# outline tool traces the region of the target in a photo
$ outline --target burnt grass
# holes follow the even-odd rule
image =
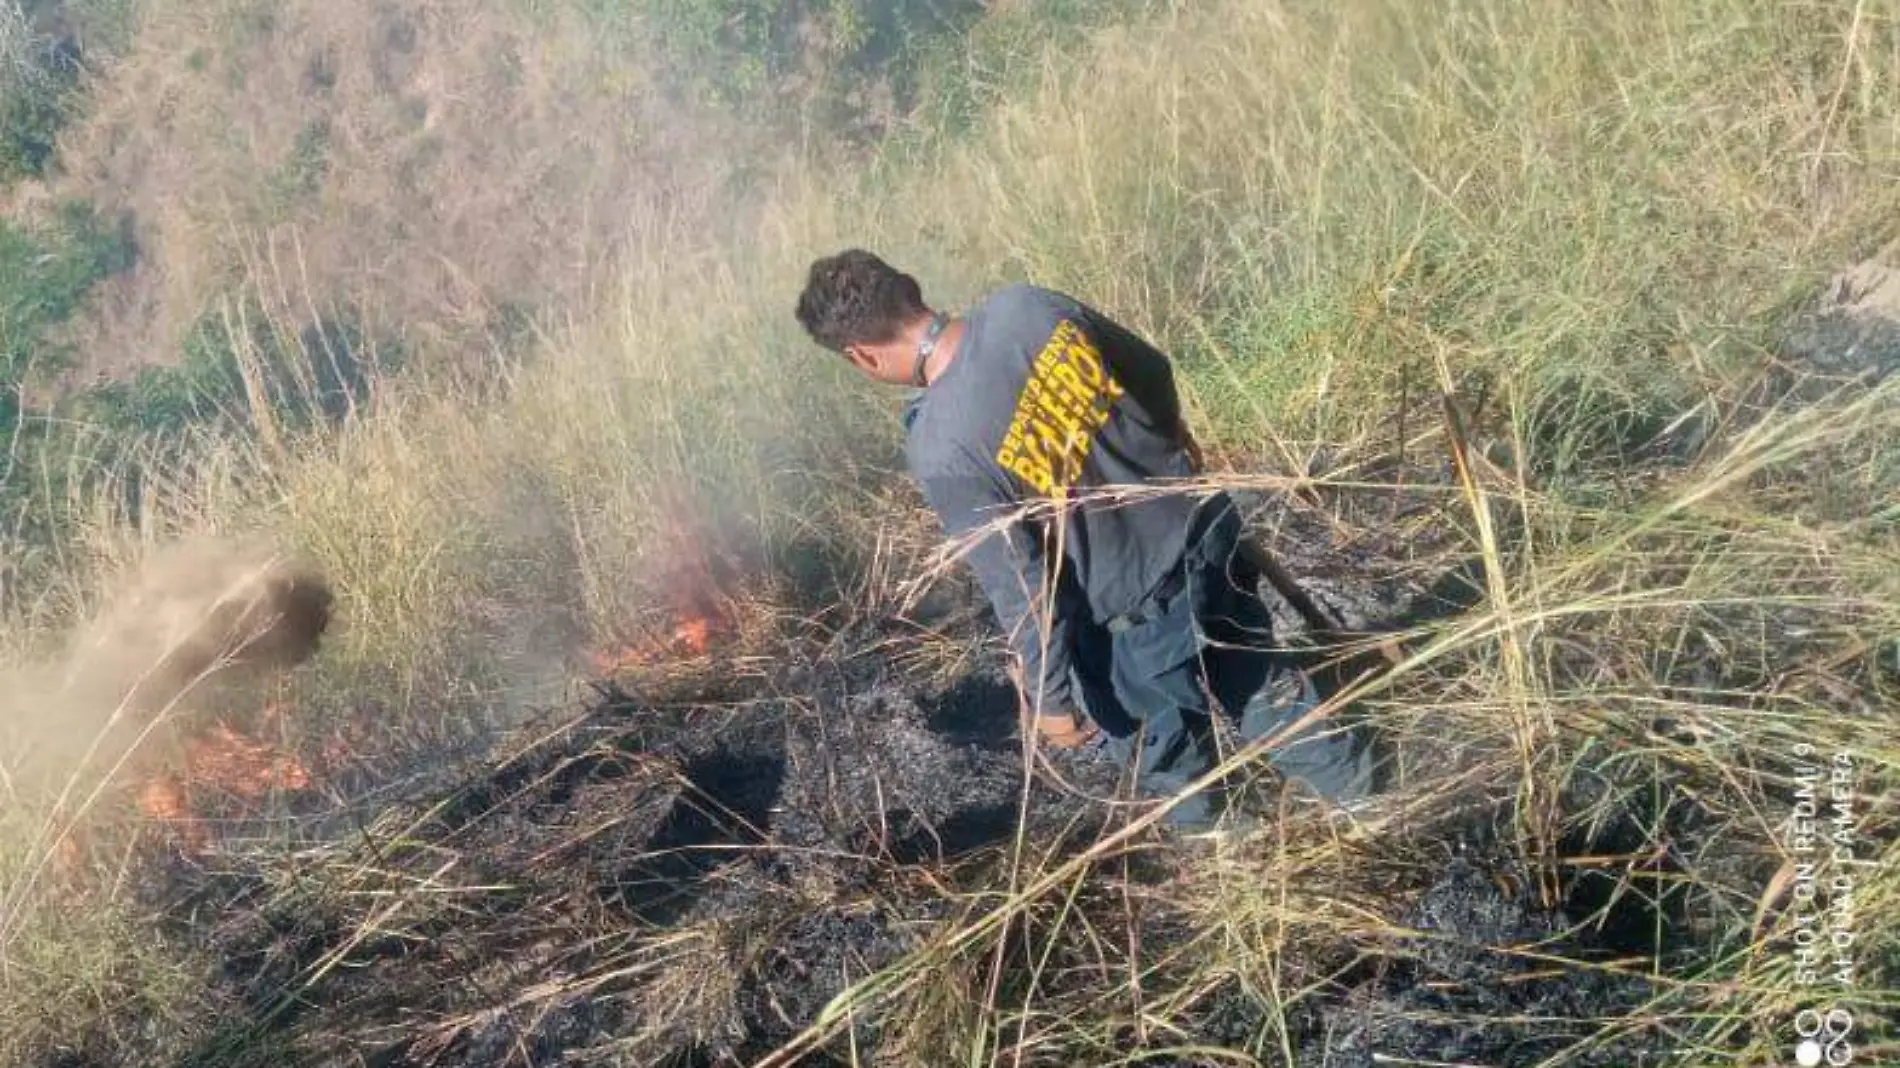
[[[946,689],[916,694],[892,678],[791,665],[776,688],[800,694],[736,701],[708,692],[661,702],[609,685],[584,714],[456,788],[393,810],[347,845],[210,869],[173,860],[159,896],[175,936],[223,961],[214,981],[223,1020],[171,1062],[180,1065],[375,1065],[738,1064],[758,1061],[811,1025],[838,992],[924,948],[933,934],[972,914],[967,895],[998,883],[1022,813],[1025,838],[1044,861],[1085,848],[1124,817],[1116,807],[1070,792],[1043,773],[1025,780],[1006,679],[983,670]],[[1649,954],[1659,914],[1634,893],[1598,926],[1582,926],[1617,890],[1589,871],[1564,875],[1565,900],[1539,905],[1530,869],[1508,842],[1508,812],[1492,806],[1387,842],[1366,862],[1401,925],[1420,934],[1347,952],[1322,946],[1295,956],[1322,987],[1286,1013],[1298,1065],[1371,1065],[1379,1052],[1465,1063],[1524,1064],[1575,1046],[1648,993],[1640,977],[1586,966]],[[1032,913],[1005,937],[1003,1003],[1030,990],[1052,1004],[1089,1001],[1124,981],[1132,959],[1151,967],[1193,938],[1196,918],[1164,892],[1196,847],[1153,832],[1140,851],[1106,862],[1079,908],[1104,930],[1139,929],[1141,946],[1103,956],[1073,924],[1054,930]],[[1279,1011],[1231,980],[1196,998],[1180,1021],[1190,1033],[1149,1040],[1154,1063],[1214,1063],[1169,1050],[1190,1046],[1253,1050],[1269,1062]],[[842,1064],[875,1051],[903,1024],[896,1008],[796,1063]],[[1060,768],[1068,784],[1111,796],[1116,773],[1099,762],[1069,759]],[[1566,842],[1580,854],[1639,845],[1635,813],[1619,829]],[[1570,1063],[1644,1064],[1642,1045],[1625,1042]],[[1058,966],[1037,970],[1038,946],[1053,936]],[[1158,986],[1187,979],[1185,961],[1154,976]],[[1133,1050],[1140,1039],[1123,1028],[1114,1041]]]
[[[528,723],[500,753],[347,830],[330,821],[326,843],[289,856],[163,861],[148,893],[175,938],[222,963],[211,982],[218,1017],[168,1060],[176,1065],[726,1065],[758,1062],[812,1024],[841,990],[922,950],[1004,882],[1019,826],[1029,855],[1045,865],[1089,846],[1128,817],[1114,767],[1098,759],[1065,757],[1026,778],[1009,684],[987,651],[948,687],[905,676],[882,658],[908,625],[887,621],[792,636],[766,667],[737,665],[713,682],[602,685],[584,712]],[[1291,951],[1288,966],[1314,983],[1314,993],[1277,1009],[1238,977],[1216,982],[1184,1003],[1176,1034],[1143,1036],[1125,1024],[1105,1023],[1113,1049],[1149,1049],[1148,1064],[1216,1064],[1183,1048],[1225,1048],[1275,1063],[1291,1047],[1296,1065],[1371,1066],[1379,1053],[1455,1063],[1520,1064],[1570,1050],[1573,1064],[1645,1064],[1645,1044],[1633,1039],[1590,1050],[1601,1020],[1635,1008],[1649,991],[1628,958],[1668,962],[1684,950],[1655,940],[1674,920],[1668,895],[1592,869],[1557,869],[1554,899],[1513,842],[1511,805],[1477,796],[1432,824],[1409,827],[1356,854],[1348,880],[1368,889],[1413,936],[1350,944],[1331,939]],[[1136,966],[1159,993],[1201,982],[1191,945],[1205,921],[1167,891],[1205,846],[1153,830],[1099,866],[1075,906],[1088,923],[1055,924],[1030,909],[1002,937],[1003,952],[945,963],[945,977],[976,1000],[999,960],[998,1000],[1079,1006],[1114,1000]],[[1472,600],[1470,564],[1409,580],[1360,546],[1357,578],[1315,583],[1316,595],[1358,625],[1452,612]],[[795,1064],[841,1064],[907,1045],[910,1004],[871,1013]],[[1563,843],[1575,855],[1644,851],[1662,828],[1634,807],[1619,819]],[[1087,1063],[1113,1050],[1073,1050],[1032,1063]],[[1292,510],[1277,518],[1284,537],[1307,520]],[[1131,931],[1127,945],[1105,946],[1099,931]]]

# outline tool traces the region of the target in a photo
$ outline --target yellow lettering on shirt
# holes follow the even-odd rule
[[[996,456],[997,463],[1044,496],[1061,496],[1078,482],[1096,435],[1106,423],[1115,403],[1124,395],[1123,387],[1108,373],[1098,349],[1074,321],[1062,320],[1032,363],[1030,376],[1018,398],[1012,421]]]

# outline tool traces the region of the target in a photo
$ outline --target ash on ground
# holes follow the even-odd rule
[[[226,961],[216,982],[226,1013],[177,1063],[359,1065],[731,1065],[756,1063],[818,1021],[838,994],[919,952],[995,899],[1018,849],[1044,867],[1089,847],[1132,815],[1115,768],[1100,759],[1065,757],[1026,778],[1009,683],[993,662],[946,689],[894,677],[871,658],[787,658],[764,675],[732,678],[718,691],[645,695],[609,687],[581,717],[532,725],[513,749],[454,786],[385,811],[351,838],[292,857],[230,859],[217,871],[176,864],[155,897],[174,919],[174,935]],[[1544,955],[1589,957],[1588,938],[1564,934],[1579,917],[1526,908],[1470,861],[1446,868],[1379,860],[1364,873],[1386,883],[1392,922],[1417,927],[1426,941],[1401,940],[1377,949],[1378,966],[1344,966],[1319,949],[1290,965],[1335,977],[1285,1014],[1301,1065],[1365,1065],[1379,1052],[1488,1064],[1568,1048],[1597,1016],[1626,1009],[1636,987],[1583,972],[1539,975],[1517,956],[1535,941]],[[1065,1006],[1121,997],[1131,968],[1149,969],[1159,989],[1196,982],[1194,914],[1169,892],[1207,845],[1149,831],[1101,864],[1073,905],[1079,920],[1062,925],[1031,909],[1003,940],[1001,988]],[[1170,1049],[1224,1047],[1271,1063],[1278,1010],[1231,983],[1184,1000],[1185,1033],[1119,1034],[1117,1044],[1150,1046],[1155,1063],[1215,1063]],[[866,1012],[799,1063],[932,1063],[911,1041],[915,1005],[898,1001]],[[970,970],[970,997],[981,999],[992,957],[943,963]],[[1103,947],[1099,931],[1142,930],[1134,945]],[[1075,1063],[1072,1047],[1026,1063]],[[1420,840],[1445,841],[1447,827],[1418,828]],[[1392,859],[1414,848],[1403,837],[1389,844]],[[1272,834],[1241,848],[1272,850]]]

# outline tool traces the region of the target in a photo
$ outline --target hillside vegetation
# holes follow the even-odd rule
[[[809,259],[847,245],[880,250],[950,307],[1018,278],[1070,290],[1151,336],[1176,357],[1193,422],[1221,460],[1213,482],[1264,494],[1263,536],[1321,590],[1363,597],[1475,569],[1476,607],[1409,633],[1405,663],[1345,695],[1391,732],[1403,770],[1385,809],[1348,836],[1289,820],[1134,871],[1159,845],[1139,818],[1067,852],[1030,835],[993,843],[980,878],[913,864],[874,869],[875,894],[933,902],[905,918],[911,939],[760,1049],[708,1025],[663,1047],[680,1058],[870,1063],[878,1034],[885,1063],[1306,1063],[1371,1064],[1387,1032],[1348,1023],[1367,972],[1426,976],[1400,1008],[1422,1030],[1479,1010],[1449,991],[1516,987],[1551,972],[1615,985],[1600,1003],[1535,1002],[1569,1021],[1541,1045],[1484,1045],[1494,1063],[1757,1064],[1787,1055],[1797,1010],[1832,998],[1855,1010],[1858,1064],[1893,1059],[1900,935],[1894,797],[1900,701],[1900,458],[1891,349],[1842,342],[1828,279],[1900,248],[1900,5],[1747,0],[1153,3],[1047,0],[980,6],[817,0],[312,0],[0,4],[0,433],[0,622],[11,663],[0,773],[0,1062],[326,1065],[396,1044],[396,1023],[353,1045],[348,977],[468,929],[473,954],[537,961],[501,985],[454,967],[424,1003],[442,1048],[472,1065],[474,1021],[535,1014],[582,989],[680,1019],[738,996],[703,977],[762,953],[746,927],[581,910],[543,885],[545,854],[503,865],[512,829],[448,830],[381,805],[441,794],[534,713],[571,706],[592,654],[643,645],[712,588],[737,632],[728,653],[647,667],[611,707],[666,724],[677,705],[821,707],[825,665],[882,657],[909,687],[944,686],[992,657],[980,630],[898,626],[936,566],[936,529],[901,474],[897,404],[806,343],[790,314]],[[164,731],[235,721],[291,754],[349,753],[317,787],[260,800],[208,859],[166,859],[166,828],[136,813],[136,778],[164,752],[59,767],[60,801],[30,787],[46,736],[102,734],[114,708],[74,707],[29,684],[147,557],[168,541],[255,534],[315,561],[336,591],[336,625],[313,660],[268,687],[215,689],[166,711]],[[1791,949],[1801,917],[1787,826],[1805,754],[1850,768],[1854,977],[1847,989],[1806,984]],[[1512,929],[1510,951],[1451,967],[1419,941],[1416,907],[1479,808],[1495,839],[1472,847],[1595,953]],[[243,912],[271,917],[262,950],[230,960],[214,936]],[[533,728],[500,750],[537,769],[577,757]],[[565,1045],[587,1064],[652,1063],[631,1038]],[[493,917],[546,934],[538,949],[477,938]],[[525,1039],[487,1063],[561,1063]],[[299,914],[330,925],[302,944]]]

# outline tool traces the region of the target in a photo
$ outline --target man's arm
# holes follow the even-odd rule
[[[1075,606],[1065,602],[1044,546],[1039,522],[1020,515],[1004,520],[1018,504],[990,479],[980,474],[934,476],[920,479],[924,494],[951,538],[979,537],[966,556],[1006,633],[1010,634],[1023,666],[1021,681],[1031,712],[1042,715],[1071,712],[1075,707],[1070,678],[1072,631],[1069,617]]]

